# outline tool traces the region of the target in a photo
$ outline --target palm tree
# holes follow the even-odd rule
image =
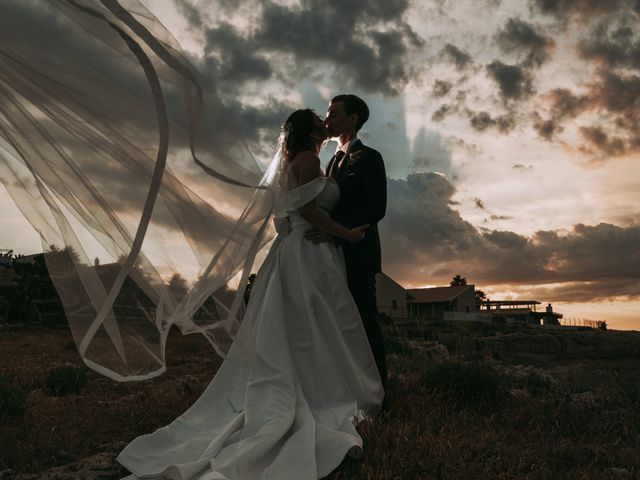
[[[475,291],[475,295],[476,303],[477,303],[488,300],[485,292],[479,289],[476,289]]]
[[[182,274],[175,272],[170,278],[167,286],[169,290],[177,299],[181,299],[185,297],[187,293],[189,288],[187,280],[180,275]]]
[[[466,277],[462,277],[460,274],[456,274],[450,283],[450,286],[466,286],[467,284]]]

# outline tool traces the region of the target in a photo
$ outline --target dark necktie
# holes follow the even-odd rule
[[[340,167],[339,169],[339,164],[340,162],[343,158],[345,154],[346,153],[341,150],[339,150],[333,157],[329,174],[331,177],[337,180],[339,173]]]

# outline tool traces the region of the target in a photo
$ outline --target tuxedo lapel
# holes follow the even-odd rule
[[[350,150],[349,148],[349,153],[354,153],[359,150],[364,146],[360,139],[357,139],[351,146]]]

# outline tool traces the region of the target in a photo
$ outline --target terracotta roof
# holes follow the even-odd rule
[[[468,289],[475,289],[474,285],[468,285],[464,286],[440,287],[427,288],[409,289],[406,291],[409,295],[409,300],[415,303],[430,303],[449,302],[453,300]]]

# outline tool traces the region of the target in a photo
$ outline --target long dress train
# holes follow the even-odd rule
[[[137,438],[119,455],[118,461],[134,474],[128,478],[155,478],[213,480],[242,480],[259,479],[302,480],[323,478],[338,466],[351,447],[362,447],[362,440],[354,426],[365,414],[375,414],[380,408],[383,392],[377,369],[356,307],[347,287],[342,252],[332,243],[313,244],[302,237],[311,226],[294,212],[291,216],[291,231],[278,237],[257,276],[245,318],[235,342],[211,383],[192,407],[168,426]],[[338,185],[331,179],[321,177],[288,193],[291,198],[301,191],[315,197],[317,206],[327,212],[331,211],[339,199]]]

